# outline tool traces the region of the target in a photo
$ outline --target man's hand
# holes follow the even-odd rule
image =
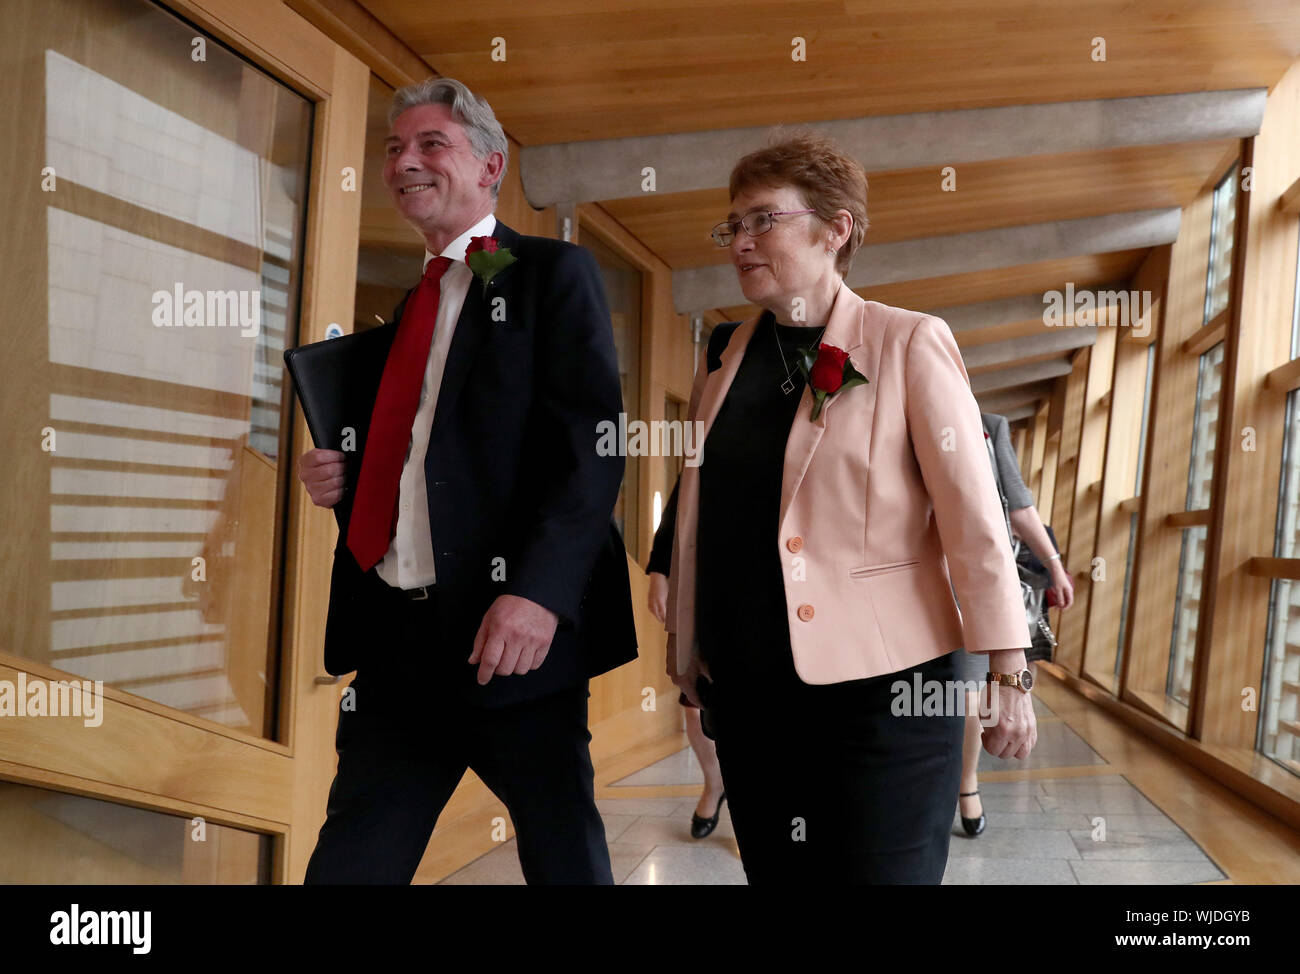
[[[297,467],[298,477],[306,488],[314,504],[326,508],[332,508],[343,497],[345,480],[345,454],[341,452],[316,448],[299,456]]]
[[[541,666],[547,655],[558,624],[558,616],[552,611],[528,599],[508,594],[497,597],[485,615],[477,633],[468,663],[479,664],[477,680],[480,685],[486,685],[494,675],[524,674]]]

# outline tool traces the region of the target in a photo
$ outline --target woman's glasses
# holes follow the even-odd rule
[[[759,210],[747,214],[739,220],[721,222],[713,228],[710,234],[717,247],[728,247],[734,239],[739,228],[743,228],[749,236],[759,236],[771,230],[775,222],[773,217],[783,215],[798,215],[816,212],[810,209],[795,211],[773,211]]]

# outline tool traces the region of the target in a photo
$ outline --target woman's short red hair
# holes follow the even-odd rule
[[[836,266],[841,275],[847,275],[854,255],[863,241],[867,227],[867,177],[860,164],[842,151],[832,139],[808,130],[800,130],[787,135],[777,133],[770,144],[743,157],[732,170],[729,185],[730,198],[734,200],[739,193],[760,187],[775,188],[791,186],[800,192],[809,208],[822,220],[828,222],[843,208],[852,215],[853,226],[848,239],[836,256]]]

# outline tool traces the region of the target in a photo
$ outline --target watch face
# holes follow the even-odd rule
[[[1027,669],[1020,673],[1020,685],[1026,690],[1031,690],[1034,682],[1033,674]]]

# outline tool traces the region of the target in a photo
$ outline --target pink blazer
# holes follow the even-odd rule
[[[790,639],[796,673],[808,684],[827,684],[897,672],[962,647],[973,652],[1030,647],[1030,637],[977,404],[952,330],[940,318],[864,300],[842,283],[821,342],[847,350],[854,367],[870,381],[827,398],[817,422],[810,420],[813,398],[807,383],[787,441],[776,544],[783,564]],[[698,653],[696,630],[697,538],[700,466],[685,466],[680,482],[666,622],[680,674]],[[698,368],[687,419],[701,421],[706,436],[735,376],[758,321],[757,315],[737,326],[714,374]]]

